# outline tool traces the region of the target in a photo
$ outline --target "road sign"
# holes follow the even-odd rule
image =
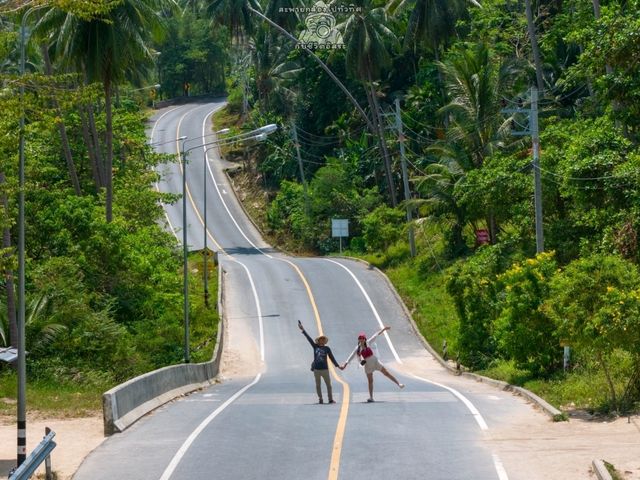
[[[332,237],[348,237],[349,235],[348,223],[348,219],[332,219]]]

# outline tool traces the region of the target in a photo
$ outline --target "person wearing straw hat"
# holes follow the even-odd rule
[[[327,389],[328,403],[331,404],[336,403],[333,398],[332,392],[332,388],[327,357],[330,359],[336,368],[341,368],[335,358],[331,350],[327,345],[329,339],[324,335],[318,336],[314,341],[306,332],[301,322],[298,320],[298,326],[302,333],[308,341],[314,350],[314,359],[311,365],[311,369],[314,373],[316,389],[317,394],[319,399],[318,404],[324,404],[321,385],[321,379],[324,380]]]
[[[365,333],[360,333],[358,337],[358,344],[341,367],[343,370],[353,358],[357,355],[360,360],[360,364],[364,367],[368,382],[369,396],[366,402],[374,402],[373,395],[373,372],[377,370],[394,382],[400,389],[404,388],[404,384],[400,383],[382,364],[378,359],[369,345],[381,334],[391,327],[386,326],[373,335],[368,340]]]

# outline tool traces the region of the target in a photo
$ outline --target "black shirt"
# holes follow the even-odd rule
[[[335,367],[338,367],[339,365],[328,346],[321,346],[314,342],[310,336],[303,330],[302,332],[308,341],[314,349],[314,360],[312,364],[312,369],[317,370],[324,370],[328,369],[327,357],[330,358]]]

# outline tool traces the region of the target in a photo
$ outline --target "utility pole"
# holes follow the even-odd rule
[[[307,186],[300,150],[300,146],[297,133],[295,122],[292,122],[292,132],[294,143],[296,150],[301,180],[303,187],[305,206],[305,212],[308,217],[309,215],[309,202],[308,195]]]
[[[534,175],[534,198],[535,220],[536,244],[536,253],[540,253],[544,251],[543,220],[541,174],[540,168],[539,153],[540,143],[539,138],[538,115],[538,90],[534,85],[531,89],[531,101],[529,109],[521,108],[510,108],[502,109],[502,113],[523,113],[527,115],[529,120],[528,129],[523,131],[511,131],[512,135],[519,136],[523,136],[530,135],[532,139],[532,149],[533,159],[532,164]]]
[[[403,127],[400,108],[400,102],[397,97],[395,100],[395,107],[396,125],[398,132],[398,138],[400,147],[401,163],[401,167],[403,179],[404,193],[406,204],[406,215],[408,227],[408,236],[411,256],[415,258],[416,254],[415,239],[412,223],[412,209],[410,204],[411,196],[406,163]]]
[[[536,234],[536,252],[540,253],[544,251],[543,221],[542,202],[542,196],[541,177],[539,157],[539,147],[538,108],[538,91],[536,87],[531,87],[531,94],[530,127],[531,132],[533,151],[534,185],[535,224]]]

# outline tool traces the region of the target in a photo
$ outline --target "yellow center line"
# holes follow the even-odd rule
[[[177,127],[176,136],[176,148],[179,161],[178,164],[182,175],[184,176],[184,168],[186,168],[185,164],[183,168],[183,160],[181,151],[178,139],[180,135],[180,127],[183,120],[189,112],[188,110],[180,119]],[[200,214],[199,208],[196,205],[189,188],[187,182],[186,187],[186,193],[198,219],[204,228],[204,221]],[[214,243],[218,249],[221,253],[226,253],[221,246],[211,234],[207,228],[206,234]],[[207,160],[206,153],[204,159],[205,163]],[[187,226],[183,224],[183,228],[187,228]],[[207,179],[205,175],[204,181],[206,182]]]
[[[339,472],[341,454],[349,407],[350,393],[350,389],[349,384],[338,375],[333,366],[329,364],[330,371],[334,379],[342,385],[343,389],[340,412],[333,444],[328,480],[337,480]],[[305,287],[314,314],[319,334],[324,336],[320,315],[311,289],[304,275],[297,265],[290,261],[285,259],[277,258],[277,259],[290,264],[300,277]],[[181,117],[178,125],[176,142],[178,154],[180,171],[184,176],[183,163],[180,148],[177,138],[179,137],[180,126],[187,113]],[[197,216],[204,227],[204,222],[187,185],[186,192]],[[224,250],[207,229],[207,236],[213,241],[220,251],[226,254]]]
[[[328,480],[337,480],[339,472],[341,454],[349,407],[350,391],[349,384],[338,375],[332,364],[328,363],[332,376],[343,386],[343,392],[340,412],[333,444],[331,460],[328,477]],[[312,307],[318,330],[319,335],[324,335],[321,321],[317,305],[310,287],[305,277],[297,265],[286,259],[278,259],[291,265],[300,277],[304,285]]]

